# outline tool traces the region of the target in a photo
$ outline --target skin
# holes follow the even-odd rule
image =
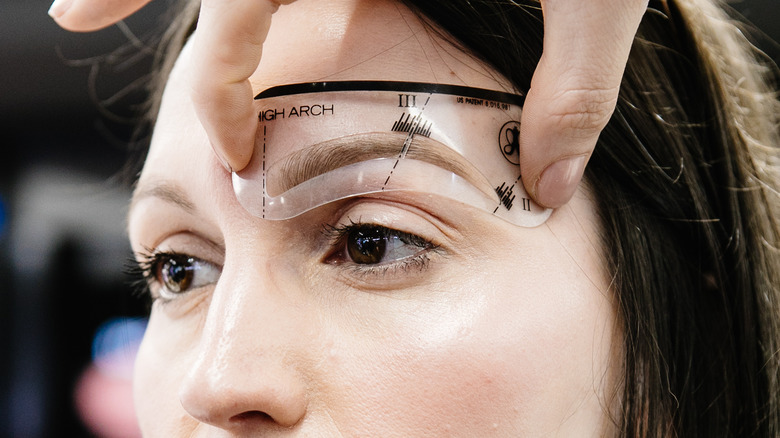
[[[612,114],[631,45],[649,0],[541,0],[545,23],[544,50],[528,92],[521,123],[520,154],[526,190],[540,205],[556,208],[566,203],[574,193],[600,133]],[[197,53],[192,78],[198,92],[191,94],[196,111],[220,160],[227,169],[238,171],[244,168],[251,158],[255,129],[250,78],[260,61],[272,14],[281,6],[293,0],[203,0],[199,26],[204,30],[196,40],[194,49]],[[56,0],[49,13],[63,28],[76,31],[88,31],[105,27],[134,12],[150,0]]]
[[[176,251],[204,260],[199,286],[169,301],[156,299],[136,364],[135,400],[144,436],[537,436],[605,436],[613,432],[609,416],[619,374],[620,345],[613,300],[598,238],[598,225],[589,193],[583,187],[540,228],[519,228],[481,211],[438,197],[387,193],[329,204],[287,221],[266,221],[249,215],[236,201],[230,178],[212,152],[209,139],[188,96],[199,64],[191,62],[195,47],[187,46],[168,82],[153,141],[129,214],[129,233],[134,250]],[[250,79],[253,93],[272,85],[309,80],[364,79],[431,81],[501,89],[506,85],[495,74],[424,31],[411,13],[393,2],[345,0],[328,3],[302,0],[277,12],[266,40],[262,62]],[[359,266],[339,256],[344,249],[322,230],[358,221],[412,233],[438,246],[418,253],[425,262]],[[153,295],[160,294],[159,285],[151,285]]]

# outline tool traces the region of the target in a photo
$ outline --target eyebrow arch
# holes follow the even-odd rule
[[[189,198],[184,190],[180,186],[173,182],[168,180],[160,180],[138,186],[134,192],[132,198],[129,210],[131,214],[134,208],[141,200],[152,197],[157,198],[177,206],[189,213],[195,213],[195,205]]]
[[[280,194],[312,178],[347,165],[377,158],[398,158],[407,136],[406,133],[383,133],[356,134],[329,140],[298,150],[269,167],[268,193],[272,196]],[[436,141],[423,136],[414,136],[405,158],[424,161],[450,171],[462,177],[489,196],[495,196],[492,186],[486,178],[470,163],[463,158],[459,153]]]

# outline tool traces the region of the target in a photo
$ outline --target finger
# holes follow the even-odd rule
[[[636,31],[649,0],[542,0],[545,28],[542,56],[534,74],[525,103],[521,121],[521,142],[520,157],[524,183],[529,194],[542,206],[556,208],[566,203],[574,193],[600,133],[614,110],[621,80]]]
[[[282,3],[289,3],[293,0],[280,1],[262,0],[203,0],[198,26],[193,38],[193,83],[192,98],[196,112],[209,137],[215,152],[229,170],[236,171],[243,169],[251,158],[257,122],[252,105],[252,89],[248,79],[257,68],[262,54],[262,45],[269,31],[272,15]]]
[[[113,24],[129,16],[148,3],[151,0],[54,0],[48,14],[63,28],[67,30],[85,32],[97,30]]]

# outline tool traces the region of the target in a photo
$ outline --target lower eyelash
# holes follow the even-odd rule
[[[428,252],[422,252],[422,253],[389,263],[374,265],[348,264],[348,267],[354,274],[362,276],[374,276],[379,277],[397,275],[414,270],[421,272],[428,268],[430,260],[430,256]]]

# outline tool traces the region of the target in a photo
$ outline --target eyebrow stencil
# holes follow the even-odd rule
[[[519,123],[523,97],[515,94],[456,85],[387,81],[338,81],[283,85],[267,89],[254,97],[259,125],[253,157],[246,169],[233,174],[233,186],[238,200],[251,214],[265,219],[278,220],[288,219],[325,204],[349,198],[391,191],[422,193],[444,197],[481,210],[519,226],[534,227],[543,224],[552,212],[533,203],[523,188],[519,158]]]

